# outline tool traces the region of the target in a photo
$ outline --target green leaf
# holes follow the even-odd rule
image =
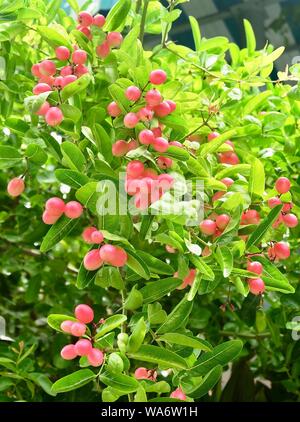
[[[168,343],[180,345],[193,348],[193,349],[206,351],[210,351],[212,350],[212,346],[206,341],[195,337],[191,337],[186,335],[174,332],[172,333],[167,333],[163,335],[159,336],[158,340],[160,341],[164,341]]]
[[[52,248],[60,241],[71,233],[79,223],[79,219],[70,219],[63,215],[55,224],[51,226],[51,227],[43,239],[42,243],[40,247],[41,252],[46,252]]]
[[[110,137],[102,126],[96,123],[94,127],[93,133],[98,146],[99,152],[103,153],[102,154],[109,163],[111,162],[113,157],[112,152],[112,142]]]
[[[62,89],[61,93],[61,97],[64,102],[69,98],[86,90],[92,79],[91,75],[88,73],[86,73],[73,82],[67,85]]]
[[[223,366],[227,364],[238,356],[243,348],[243,344],[241,340],[231,340],[217,346],[211,351],[204,354],[199,358],[194,366],[189,371],[189,376],[201,376],[206,375],[210,371],[216,366],[219,365]]]
[[[122,31],[125,25],[126,19],[131,7],[131,1],[129,0],[119,0],[110,10],[106,18],[106,22],[103,28],[104,31],[110,31],[108,32],[119,30],[117,31]]]
[[[131,290],[124,304],[124,308],[128,310],[134,310],[139,308],[143,303],[143,297],[142,293],[138,290],[136,288],[136,284]]]
[[[212,153],[216,151],[219,147],[233,136],[237,134],[236,129],[232,129],[220,135],[216,138],[200,147],[200,154],[202,157],[206,157],[207,155]]]
[[[29,160],[35,164],[39,165],[43,165],[47,160],[48,156],[40,146],[36,144],[29,144],[26,150],[26,155],[28,159]]]
[[[89,178],[85,175],[79,172],[74,170],[64,169],[56,169],[55,172],[55,176],[57,180],[75,189],[78,189],[89,182]]]
[[[184,250],[181,243],[177,240],[165,233],[161,233],[157,235],[156,235],[154,239],[155,240],[163,244],[172,246],[174,248],[179,250],[179,252],[184,253]]]
[[[214,280],[215,276],[213,272],[209,266],[204,262],[204,259],[191,254],[190,254],[189,258],[190,260],[195,266],[199,271],[199,272],[202,277],[203,278],[209,280]]]
[[[205,166],[201,163],[200,158],[202,157],[198,157],[198,159],[196,159],[191,156],[190,157],[186,164],[187,164],[188,171],[195,175],[199,177],[209,177],[209,174]]]
[[[257,244],[262,239],[265,234],[275,221],[280,213],[283,205],[281,204],[273,208],[265,219],[258,225],[256,229],[250,236],[246,244],[246,248],[248,248],[253,245]]]
[[[147,331],[147,327],[143,317],[142,318],[141,317],[137,323],[136,323],[132,333],[129,338],[127,347],[127,351],[130,352],[134,352],[138,350],[142,344],[144,340]]]
[[[166,279],[161,279],[157,281],[147,283],[140,291],[142,293],[144,300],[144,304],[148,304],[157,300],[169,293],[178,287],[182,282],[183,281],[177,278],[164,278]]]
[[[116,84],[111,84],[108,89],[110,94],[115,102],[117,103],[123,112],[128,112],[130,108],[130,104],[129,100],[125,97],[124,91],[121,87]]]
[[[137,251],[137,254],[141,257],[148,267],[150,271],[155,273],[158,274],[169,275],[173,275],[174,273],[174,269],[168,264],[164,262],[150,254],[142,251]]]
[[[108,370],[104,372],[104,373],[100,375],[100,381],[106,385],[111,387],[126,394],[135,392],[138,389],[139,385],[138,381],[132,377],[122,374],[118,373],[114,373]]]
[[[0,168],[2,169],[12,167],[14,166],[22,160],[22,157],[16,148],[9,146],[0,145]]]
[[[246,41],[248,53],[249,56],[253,56],[254,53],[256,49],[256,40],[254,32],[251,24],[247,19],[243,19],[244,26],[246,38]]]
[[[90,271],[85,268],[83,262],[82,262],[79,269],[78,276],[77,274],[76,287],[79,289],[85,289],[95,278],[97,274],[97,270],[93,271]]]
[[[132,352],[127,354],[130,359],[135,359],[141,361],[153,363],[164,366],[179,369],[187,369],[187,364],[185,359],[175,353],[165,349],[161,347],[150,345],[142,345],[137,352]]]
[[[229,276],[233,268],[233,258],[232,254],[230,250],[227,246],[217,246],[215,254],[216,259],[220,266],[223,273],[224,278],[230,277]]]
[[[195,279],[191,287],[187,296],[187,300],[190,301],[192,301],[195,297],[199,289],[202,279],[202,275],[197,272]]]
[[[138,254],[134,252],[130,249],[125,247],[126,252],[128,257],[126,265],[133,271],[139,275],[141,277],[147,280],[150,279],[150,273],[148,267],[144,261]]]
[[[272,95],[272,91],[271,90],[267,90],[267,91],[262,92],[254,96],[249,97],[249,99],[245,105],[243,109],[244,116],[252,113],[252,111],[257,110],[261,104],[263,104],[267,98],[271,95]]]
[[[41,37],[45,40],[54,48],[58,47],[59,46],[65,46],[72,50],[72,46],[68,39],[55,29],[47,26],[39,26],[38,25],[37,30]]]
[[[75,372],[60,379],[53,384],[51,391],[54,393],[61,393],[71,391],[81,387],[85,385],[91,381],[96,378],[96,374],[95,374],[89,369],[82,369],[80,370]]]
[[[103,336],[107,333],[113,330],[118,327],[127,320],[127,319],[126,315],[116,314],[106,319],[105,321],[98,330],[96,335],[95,338],[96,340]]]
[[[189,21],[191,26],[193,37],[194,42],[195,46],[195,49],[197,52],[200,48],[201,42],[201,35],[200,28],[198,22],[193,16],[189,16]]]
[[[88,182],[88,183],[81,187],[76,191],[76,199],[82,203],[85,207],[89,209],[94,213],[96,213],[97,209],[97,202],[100,196],[101,196],[101,192],[97,192],[97,189],[99,182]]]
[[[289,281],[274,264],[267,259],[261,256],[255,256],[255,260],[259,261],[263,266],[263,273],[262,277],[269,291],[270,290],[279,291],[283,293],[294,293],[295,289],[290,285]]]
[[[248,191],[252,198],[253,193],[254,194],[262,197],[264,193],[265,189],[265,174],[264,167],[262,163],[259,159],[255,158],[252,162],[249,180],[249,184]]]
[[[221,365],[217,365],[204,377],[200,384],[197,385],[196,389],[193,390],[188,392],[188,396],[192,398],[200,398],[207,394],[217,383],[221,377],[222,375],[222,367]]]
[[[164,153],[164,157],[165,156],[175,159],[179,161],[188,161],[190,157],[190,154],[184,149],[179,147],[173,146],[172,146],[168,148],[168,150]]]
[[[167,317],[161,326],[157,329],[156,334],[163,334],[168,332],[172,332],[173,330],[185,325],[193,307],[193,302],[187,300],[187,294],[175,307]]]
[[[150,324],[151,325],[155,325],[162,324],[165,320],[167,316],[166,312],[162,309],[162,307],[160,303],[156,302],[157,303],[149,304],[147,308],[148,320]]]
[[[77,320],[77,319],[71,316],[59,314],[50,314],[47,319],[47,322],[50,327],[57,331],[63,332],[60,327],[61,323],[66,320],[68,320],[76,322]]]
[[[63,156],[64,160],[70,169],[77,171],[82,171],[84,167],[85,163],[85,158],[78,146],[73,143],[69,141],[66,141],[61,144],[61,149]]]

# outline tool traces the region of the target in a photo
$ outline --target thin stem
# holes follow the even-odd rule
[[[226,336],[240,337],[245,338],[254,339],[270,337],[271,334],[269,333],[259,333],[255,334],[241,333],[229,331],[220,331],[220,334]]]
[[[141,42],[142,44],[143,42],[145,29],[145,25],[146,21],[147,11],[149,3],[150,0],[144,0],[144,4],[141,21],[140,27],[140,31],[139,38]]]
[[[142,4],[142,0],[137,0],[136,5],[136,11],[135,9],[136,14],[139,14],[141,9]]]

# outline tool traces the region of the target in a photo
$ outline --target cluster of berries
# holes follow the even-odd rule
[[[279,177],[275,183],[275,188],[279,195],[272,197],[268,200],[268,206],[273,209],[275,206],[283,204],[282,210],[280,215],[273,225],[274,228],[277,228],[280,224],[284,224],[287,228],[295,228],[298,224],[298,219],[296,215],[289,212],[293,208],[293,204],[290,202],[282,202],[280,196],[285,194],[289,192],[291,184],[288,178],[284,177]]]
[[[52,225],[64,214],[69,218],[72,219],[78,218],[82,215],[83,211],[83,207],[79,202],[75,201],[71,201],[66,204],[61,198],[53,197],[46,201],[45,206],[45,211],[43,212],[42,219],[45,224]]]
[[[237,155],[234,151],[234,144],[232,141],[228,140],[224,143],[228,145],[232,148],[232,151],[224,152],[218,154],[218,159],[220,163],[224,164],[235,165],[239,163],[239,159]],[[208,142],[209,142],[216,138],[220,135],[218,132],[212,132],[208,134]]]
[[[197,272],[197,270],[195,269],[190,269],[186,277],[184,277],[183,282],[178,288],[178,290],[180,290],[186,288],[188,285],[191,286],[193,285]],[[177,272],[175,272],[173,276],[176,278],[178,278],[179,275],[177,270]]]
[[[202,221],[199,226],[201,233],[208,236],[213,236],[215,237],[220,236],[230,222],[230,216],[226,214],[222,214],[218,215],[216,214],[212,214],[211,217]]]
[[[94,313],[93,309],[89,306],[84,304],[79,304],[75,309],[75,316],[78,321],[67,320],[63,321],[60,327],[63,332],[70,334],[76,337],[81,337],[85,336],[87,338],[81,338],[74,344],[69,344],[63,347],[61,351],[61,357],[66,360],[71,360],[79,356],[86,356],[88,361],[90,365],[96,367],[100,366],[103,362],[104,358],[103,352],[97,348],[93,347],[93,339],[86,334],[87,330],[86,324],[88,324],[92,322],[94,318]]]
[[[110,244],[106,244],[97,249],[93,249],[88,252],[87,253],[84,258],[83,264],[85,268],[90,271],[94,271],[100,268],[105,263],[112,266],[117,267],[121,267],[126,265],[128,257],[127,254],[123,248]],[[88,243],[92,244],[96,243],[97,244],[102,243],[104,239],[102,233],[97,230],[91,233]],[[89,228],[85,230],[85,238],[87,238],[87,231]],[[95,243],[94,238],[96,241]]]
[[[83,11],[78,14],[77,18],[79,25],[75,28],[81,32],[90,40],[93,38],[91,30],[91,26],[96,26],[94,27],[102,28],[104,25],[106,20],[104,16],[99,14],[98,14],[93,17],[90,13],[86,11]]]

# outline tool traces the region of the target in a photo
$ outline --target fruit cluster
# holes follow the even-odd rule
[[[71,201],[65,204],[65,202],[61,198],[53,197],[46,201],[45,206],[45,210],[42,216],[42,219],[45,224],[52,225],[64,214],[70,219],[74,219],[78,218],[82,215],[83,211],[83,207],[79,202],[75,201]]]
[[[106,244],[97,249],[92,249],[84,256],[83,264],[86,269],[90,271],[94,271],[100,268],[105,263],[112,266],[116,267],[120,267],[124,266],[127,262],[128,257],[127,254],[123,248],[110,244]],[[99,244],[103,242],[104,238],[102,233],[93,227],[89,227],[84,230],[83,234],[83,238],[90,244]]]
[[[61,357],[66,360],[71,360],[79,356],[80,357],[85,356],[89,364],[95,367],[102,365],[104,358],[103,352],[97,348],[93,347],[93,337],[88,334],[87,324],[91,323],[94,319],[94,312],[92,308],[85,304],[80,304],[75,308],[75,312],[76,321],[68,320],[63,321],[60,327],[63,332],[70,334],[76,337],[85,337],[80,339],[74,344],[69,344],[63,347],[61,351]]]

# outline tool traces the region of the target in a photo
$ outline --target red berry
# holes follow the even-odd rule
[[[257,279],[249,279],[248,281],[249,289],[252,294],[257,295],[262,294],[265,290],[265,285],[264,281],[260,278],[255,278]]]
[[[64,346],[60,353],[62,358],[66,360],[71,360],[77,357],[77,353],[76,352],[75,347],[73,344],[69,344],[69,345]]]
[[[45,83],[38,83],[33,89],[33,93],[34,95],[38,95],[45,92],[52,91],[52,90],[51,86]]]
[[[137,160],[133,160],[127,165],[126,172],[129,177],[136,178],[140,177],[143,175],[144,171],[145,170],[144,165],[141,161]]]
[[[217,132],[212,132],[210,133],[209,133],[207,137],[208,141],[211,141],[221,135]]]
[[[131,112],[127,114],[126,114],[124,118],[124,126],[127,128],[135,128],[139,121],[138,117],[136,113]]]
[[[105,17],[103,15],[99,14],[95,16],[94,15],[93,22],[92,24],[100,28],[102,28],[104,25],[106,21]]]
[[[173,166],[173,161],[172,159],[167,157],[161,157],[163,156],[157,158],[157,164],[160,169],[167,169]]]
[[[128,100],[133,101],[138,101],[141,96],[141,91],[138,87],[134,86],[129,86],[125,92],[125,96],[126,96]]]
[[[138,144],[137,141],[133,140],[132,140],[127,144],[128,150],[128,152],[133,150],[137,148],[138,148]]]
[[[61,330],[67,333],[71,334],[71,326],[73,325],[74,321],[68,320],[66,320],[62,322],[60,326]]]
[[[123,140],[117,140],[112,146],[112,154],[117,157],[120,157],[126,155],[128,151],[128,144]]]
[[[96,367],[100,366],[103,362],[104,357],[103,352],[96,348],[92,348],[92,349],[87,356],[88,361],[92,366]]]
[[[154,114],[154,113],[150,108],[146,107],[145,107],[141,109],[137,112],[137,114],[138,118],[142,121],[148,121],[152,119]]]
[[[42,219],[45,224],[50,225],[55,224],[56,222],[59,218],[59,216],[55,215],[52,214],[47,211],[44,211],[43,216],[42,214]]]
[[[204,219],[200,224],[200,230],[203,234],[208,235],[212,235],[215,233],[217,226],[215,221],[208,219]]]
[[[143,129],[139,134],[139,140],[141,144],[148,145],[153,143],[154,139],[154,135],[152,131],[148,129]]]
[[[287,193],[290,189],[291,184],[288,178],[284,177],[279,177],[281,178],[278,178],[275,184],[275,189],[276,189],[278,193],[282,194]]]
[[[149,76],[150,83],[154,84],[155,85],[160,85],[164,83],[166,81],[167,77],[166,72],[160,69],[156,70],[155,70],[150,73],[150,78]]]
[[[76,306],[74,313],[76,318],[82,323],[87,324],[93,321],[94,317],[94,313],[93,309],[89,306],[85,304],[80,304]]]
[[[87,27],[81,26],[83,25],[78,25],[76,29],[82,33],[90,40],[93,38],[92,35],[92,34],[89,28]]]
[[[255,273],[259,275],[261,275],[263,270],[263,267],[261,263],[257,261],[251,261],[253,262],[248,262],[247,266],[247,270],[251,272]]]
[[[86,62],[87,58],[87,53],[83,50],[79,49],[75,51],[74,51],[72,55],[72,60],[74,64],[84,64]]]
[[[51,126],[56,126],[60,124],[62,122],[63,118],[63,114],[59,108],[57,107],[50,107],[45,116],[45,119],[48,125]]]
[[[67,76],[72,75],[73,71],[72,66],[68,65],[68,66],[63,67],[60,72],[60,75],[64,77]]]
[[[170,143],[169,141],[169,146],[175,146],[179,148],[183,148],[183,146],[180,142],[176,141],[171,141]]]
[[[64,87],[69,84],[77,80],[77,76],[73,75],[68,75],[64,77],[63,76],[62,87]]]
[[[163,101],[158,105],[153,107],[154,111],[156,115],[156,116],[160,117],[164,117],[170,114],[171,113],[171,109],[167,101]]]
[[[48,212],[48,213],[53,215],[54,216],[58,216],[60,217],[63,213],[65,208],[65,204],[63,200],[62,199],[57,197],[53,197],[46,201],[45,208]]]
[[[117,32],[112,32],[108,34],[106,39],[109,46],[112,47],[119,47],[121,44],[123,40],[121,33]]]
[[[65,205],[65,209],[64,212],[67,217],[73,219],[78,218],[82,215],[83,211],[83,207],[82,206],[79,202],[75,201],[70,201]]]
[[[73,336],[80,337],[84,335],[86,331],[86,325],[80,322],[74,322],[71,327],[71,333]]]
[[[63,60],[68,60],[70,56],[70,52],[68,48],[64,46],[60,46],[55,49],[55,53],[58,60],[65,61]]]
[[[7,186],[7,191],[12,197],[16,197],[22,194],[25,188],[25,184],[23,179],[19,178],[14,178],[10,180]]]
[[[191,269],[188,274],[183,280],[183,282],[179,288],[177,289],[183,289],[187,287],[189,284],[191,287],[195,279],[197,273],[196,269]]]
[[[33,64],[31,68],[31,71],[32,75],[38,77],[38,78],[42,76],[42,75],[39,68],[39,64]]]
[[[219,155],[219,159],[220,163],[226,164],[235,165],[239,163],[239,159],[237,155],[233,152],[228,152],[230,153],[220,153]]]
[[[39,70],[42,75],[52,76],[55,75],[56,71],[56,67],[55,63],[50,60],[44,60],[40,63],[39,68]]]
[[[84,258],[83,263],[84,267],[89,271],[94,271],[98,269],[103,265],[103,261],[100,256],[99,251],[98,249],[92,249],[91,251],[87,252],[87,253]]]
[[[233,179],[232,179],[228,177],[226,178],[221,179],[222,184],[223,183],[228,187],[229,187],[234,183]]]
[[[274,245],[274,250],[276,257],[277,258],[281,260],[287,259],[290,255],[290,250],[289,245],[283,242],[279,242]]]
[[[218,215],[216,219],[216,223],[217,227],[221,230],[224,230],[228,224],[230,220],[230,217],[226,214],[220,214],[222,215]]]
[[[112,245],[105,245],[100,248],[100,257],[105,261],[112,265],[117,267],[121,267],[125,265],[127,261],[127,253],[122,248]]]
[[[110,53],[110,47],[107,41],[104,41],[102,44],[96,47],[96,53],[98,56],[99,57],[103,59],[107,57]]]
[[[178,399],[184,401],[186,400],[186,396],[180,387],[179,387],[171,393],[170,397],[173,398]]]
[[[116,102],[112,102],[108,105],[107,110],[109,115],[113,117],[115,117],[119,116],[122,112],[122,111]]]
[[[159,105],[162,101],[162,97],[159,91],[155,89],[152,89],[148,91],[145,96],[146,103],[150,106],[155,106]]]
[[[293,205],[290,201],[289,203],[284,203],[283,205],[282,212],[286,213],[290,211],[293,207]]]
[[[86,243],[91,244],[93,243],[91,236],[94,231],[97,231],[97,228],[95,227],[88,227],[83,231],[82,235],[83,239]]]
[[[83,11],[78,14],[78,21],[82,26],[86,27],[90,26],[93,22],[93,17],[89,12]]]
[[[45,115],[49,109],[50,107],[50,105],[46,100],[35,114],[40,115]]]
[[[169,146],[169,144],[167,140],[161,137],[156,137],[153,142],[153,147],[155,150],[155,151],[163,153],[166,152]]]
[[[78,356],[85,356],[89,354],[91,352],[92,348],[92,344],[89,340],[85,339],[81,339],[77,341],[75,345],[75,350]]]
[[[173,254],[177,252],[177,250],[173,247],[169,245],[166,245],[165,248],[168,253],[172,253]]]
[[[175,111],[177,106],[175,102],[171,100],[166,100],[166,101],[168,104],[171,110],[171,112]]]
[[[276,206],[281,204],[281,200],[277,197],[273,197],[268,200],[268,205],[270,208],[274,208]]]
[[[92,240],[94,244],[101,244],[103,242],[104,238],[103,234],[99,231],[98,230],[94,231],[91,235],[91,240]]]
[[[291,214],[285,214],[287,215],[282,215],[282,218],[283,222],[287,227],[292,228],[296,227],[298,224],[298,220],[296,216],[297,215]]]

